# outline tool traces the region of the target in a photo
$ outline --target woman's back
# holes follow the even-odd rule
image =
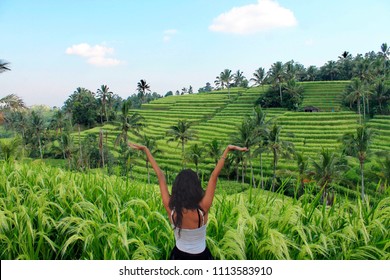
[[[202,210],[198,209],[183,209],[182,213],[183,217],[182,218],[182,222],[180,228],[183,229],[196,229],[206,224],[208,219],[208,213],[204,213]],[[175,225],[176,217],[176,212],[172,210],[171,215],[171,223]]]

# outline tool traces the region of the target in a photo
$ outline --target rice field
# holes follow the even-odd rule
[[[123,259],[167,259],[174,244],[174,235],[161,202],[158,186],[145,184],[127,179],[95,173],[75,173],[47,166],[39,160],[29,164],[0,162],[0,255],[2,260],[11,259],[39,259],[50,260],[67,259],[110,260]],[[229,185],[220,181],[218,188],[218,192],[209,216],[207,231],[207,244],[216,259],[377,259],[390,260],[390,195],[374,204],[357,200],[351,201],[343,197],[336,197],[336,203],[331,207],[320,204],[321,193],[312,193],[309,186],[303,196],[298,200],[278,194],[252,188],[240,194],[229,194]]]
[[[230,135],[236,132],[236,126],[241,123],[245,116],[252,113],[254,103],[261,94],[265,92],[267,88],[258,87],[249,89],[237,88],[231,89],[230,100],[226,89],[210,93],[195,94],[162,98],[147,104],[143,104],[141,109],[131,111],[137,112],[144,117],[147,127],[140,133],[160,139],[156,142],[163,153],[156,156],[157,161],[172,172],[178,172],[181,167],[181,147],[176,143],[168,143],[166,133],[170,126],[177,124],[177,120],[184,119],[194,123],[192,128],[196,131],[198,138],[187,143],[186,148],[196,143],[202,146],[216,139],[225,144],[229,143]],[[315,113],[297,112],[290,112],[279,108],[265,109],[268,119],[273,118],[282,128],[282,139],[293,143],[297,152],[303,153],[314,161],[323,147],[335,151],[340,151],[340,144],[339,139],[345,132],[353,132],[358,124],[358,115],[350,111],[343,111],[341,104],[341,96],[348,81],[340,81],[338,82],[304,82],[300,84],[305,88],[303,106],[317,106],[321,111]],[[390,118],[383,116],[378,116],[367,123],[378,132],[372,146],[374,150],[385,150],[390,151]],[[263,158],[264,176],[272,176],[272,153],[264,153]],[[102,128],[107,132],[108,145],[113,148],[113,143],[119,132],[112,125],[108,124]],[[281,159],[280,166],[294,173],[297,168],[294,159]],[[207,174],[213,169],[212,159],[205,157],[200,166],[201,171]],[[143,159],[135,159],[136,164],[135,171],[142,177],[147,173]],[[260,169],[258,159],[254,159],[254,175],[259,179]],[[90,133],[99,133],[100,127],[83,132],[82,137]],[[135,142],[139,141],[135,135],[130,135],[130,139]],[[191,163],[187,163],[188,168],[196,168]],[[330,101],[333,107],[328,107]]]

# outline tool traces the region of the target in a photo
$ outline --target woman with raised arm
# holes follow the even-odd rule
[[[205,192],[202,188],[200,180],[195,172],[189,169],[183,170],[176,177],[172,187],[172,193],[170,196],[164,175],[147,147],[137,144],[129,143],[130,147],[144,152],[152,166],[158,178],[163,204],[167,212],[174,230],[176,244],[171,253],[170,259],[178,260],[205,259],[212,259],[212,255],[206,245],[206,226],[208,218],[208,213],[213,201],[218,177],[224,165],[227,154],[231,151],[248,151],[248,149],[232,145],[227,146],[211,175]]]

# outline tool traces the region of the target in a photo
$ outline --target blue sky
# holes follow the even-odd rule
[[[10,62],[11,71],[0,74],[0,98],[13,93],[23,98],[28,105],[41,104],[52,106],[62,106],[67,98],[78,87],[84,87],[94,91],[105,83],[115,93],[124,98],[136,92],[137,81],[144,78],[150,84],[151,90],[163,95],[170,90],[175,91],[191,85],[196,91],[208,82],[213,83],[217,75],[226,68],[243,71],[248,80],[256,68],[263,67],[267,70],[276,61],[286,62],[292,59],[307,66],[312,65],[320,66],[330,60],[335,60],[344,50],[354,54],[380,50],[380,45],[385,42],[389,44],[390,0],[353,0],[313,0],[181,0],[130,1],[118,0],[105,1],[93,0],[33,0],[0,0],[0,59]]]

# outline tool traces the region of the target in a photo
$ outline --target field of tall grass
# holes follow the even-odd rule
[[[163,208],[157,186],[144,184],[98,173],[75,173],[47,166],[43,162],[38,161],[29,163],[0,163],[0,259],[167,259],[174,244],[174,236],[167,216]],[[229,185],[219,183],[218,192],[209,216],[207,231],[207,244],[216,259],[390,259],[390,196],[373,205],[368,201],[351,201],[343,197],[337,197],[334,206],[326,206],[321,203],[321,193],[316,193],[308,186],[304,195],[298,199],[288,198],[282,195],[257,189],[249,189],[241,193],[229,194]]]

